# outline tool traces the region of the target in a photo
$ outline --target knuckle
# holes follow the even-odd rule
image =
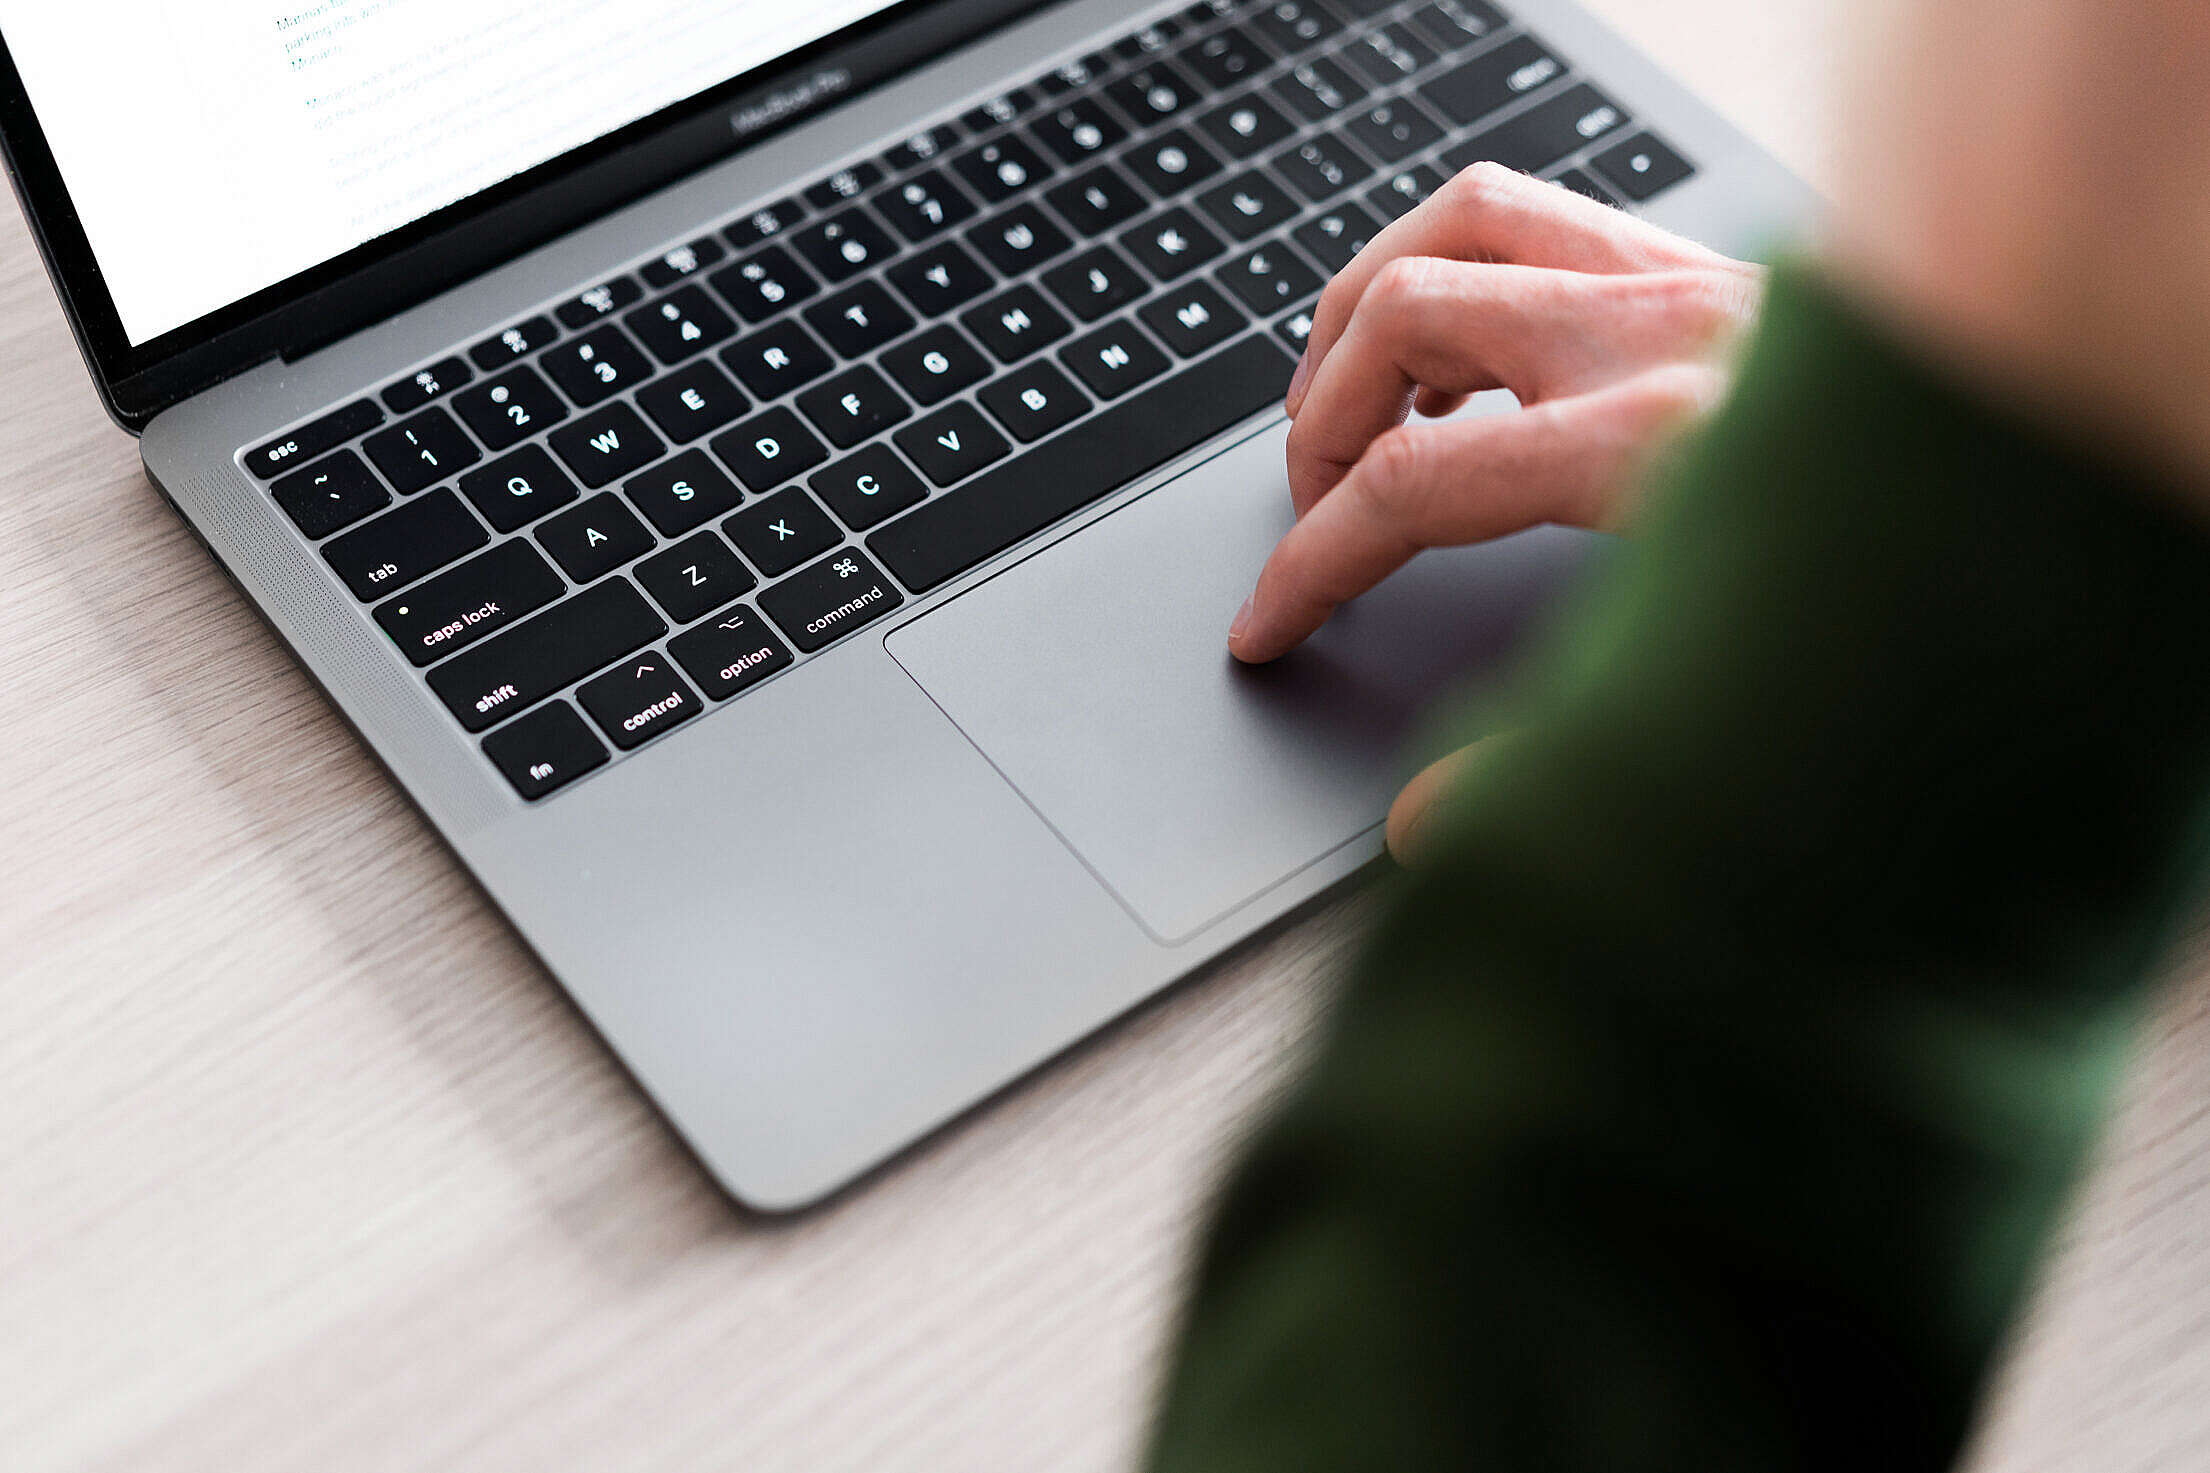
[[[1400,257],[1384,264],[1369,287],[1369,298],[1376,313],[1385,322],[1394,322],[1417,315],[1438,290],[1443,262],[1428,257]]]
[[[1458,172],[1446,185],[1442,193],[1453,207],[1469,209],[1492,207],[1517,197],[1525,186],[1525,176],[1498,162],[1483,160],[1469,165]]]
[[[1415,506],[1424,486],[1428,438],[1405,426],[1386,431],[1375,438],[1360,461],[1359,489],[1386,521],[1399,524]]]

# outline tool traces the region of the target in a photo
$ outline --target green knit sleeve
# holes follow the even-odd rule
[[[1312,1071],[1234,1175],[1205,1246],[1154,1437],[1155,1473],[1387,1468],[1697,1473],[1944,1469],[1958,1454],[1982,1382],[2099,1122],[2144,986],[2200,868],[2210,756],[2210,537],[2144,476],[2076,454],[2032,422],[1952,388],[1803,268],[1781,269],[1734,401],[1670,463],[1635,543],[1566,618],[1439,825],[1435,863],[1396,887]]]

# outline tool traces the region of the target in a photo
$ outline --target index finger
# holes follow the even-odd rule
[[[1330,282],[1317,304],[1301,367],[1285,404],[1292,419],[1298,414],[1314,371],[1340,338],[1355,307],[1377,274],[1393,260],[1415,255],[1544,267],[1607,275],[1715,264],[1725,258],[1617,209],[1492,163],[1477,163],[1460,172],[1424,202],[1377,234]]]

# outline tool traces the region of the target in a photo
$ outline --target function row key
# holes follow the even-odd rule
[[[556,308],[555,314],[560,322],[569,329],[580,329],[642,301],[644,290],[634,278],[624,276],[615,278],[590,289]]]
[[[1183,31],[1183,24],[1174,17],[1168,16],[1153,22],[1119,39],[1109,49],[1115,57],[1125,62],[1134,61],[1157,53],[1167,48]]]
[[[1113,68],[1112,58],[1104,52],[1095,52],[1066,63],[1037,78],[1032,85],[1046,97],[1059,97],[1088,85]]]
[[[941,157],[945,150],[955,145],[962,135],[959,127],[950,123],[942,123],[918,132],[887,150],[879,159],[882,166],[891,176],[925,165]]]
[[[467,364],[457,357],[448,357],[424,368],[383,390],[380,396],[384,404],[394,414],[405,414],[452,390],[468,383],[473,376]]]
[[[336,409],[246,453],[243,458],[247,472],[264,481],[272,480],[284,472],[379,426],[385,415],[376,403],[364,398]]]
[[[1013,123],[1037,105],[1038,100],[1035,94],[1025,87],[1016,87],[963,114],[959,120],[961,126],[970,133],[980,134]]]
[[[735,248],[741,251],[785,233],[807,213],[805,206],[795,197],[788,197],[770,204],[759,206],[723,231],[724,238]]]
[[[642,267],[641,274],[648,288],[662,290],[717,264],[726,257],[727,251],[719,241],[711,238],[701,238],[687,245],[674,248]]]
[[[862,161],[838,170],[803,190],[802,196],[808,206],[818,211],[830,210],[860,197],[883,180],[883,169],[875,163]]]
[[[480,370],[490,372],[529,356],[550,345],[559,336],[559,330],[548,316],[538,315],[514,324],[493,337],[480,342],[469,350],[469,357]]]

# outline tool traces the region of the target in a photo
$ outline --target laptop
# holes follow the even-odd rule
[[[1809,196],[1779,165],[1569,0],[817,1],[298,0],[281,7],[67,6],[0,0],[0,144],[99,393],[163,495],[311,673],[728,1193],[766,1211],[816,1202],[1200,965],[1368,867],[1422,711],[1440,691],[1498,670],[1595,545],[1559,528],[1421,559],[1277,667],[1238,668],[1224,630],[1289,515],[1280,402],[1321,284],[1376,232],[1473,160],[1501,160],[1740,254],[1800,222]]]

